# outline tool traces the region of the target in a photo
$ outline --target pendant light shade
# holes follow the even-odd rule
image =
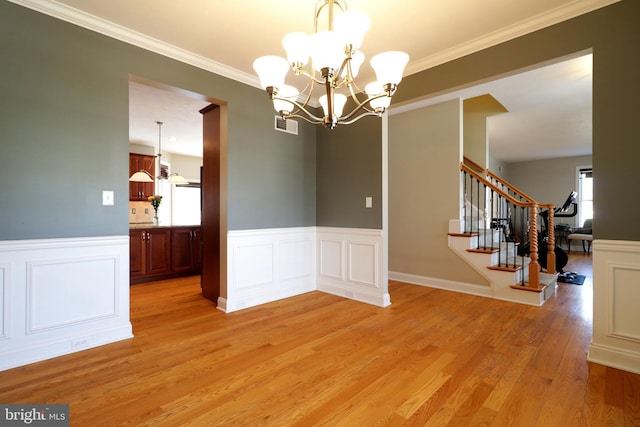
[[[173,173],[169,175],[168,179],[168,183],[172,185],[186,185],[190,183],[185,179],[185,178],[180,175],[176,173]]]
[[[374,56],[371,60],[371,65],[376,74],[377,80],[382,85],[390,83],[395,85],[399,84],[402,79],[402,74],[405,67],[408,62],[409,57],[406,53],[397,51],[387,51]]]
[[[151,176],[147,171],[141,170],[139,171],[134,173],[129,179],[130,182],[154,182],[153,178]]]
[[[342,114],[344,106],[346,102],[347,98],[344,94],[334,94],[333,97],[332,110],[334,115],[339,117]],[[319,102],[324,110],[325,115],[329,115],[331,111],[328,104],[327,99],[328,99],[326,95],[324,95],[319,98]]]
[[[337,15],[334,21],[334,25],[335,31],[341,35],[342,40],[345,45],[351,45],[352,49],[355,50],[359,49],[362,45],[364,37],[370,26],[370,18],[365,13],[354,10],[347,10]]]
[[[290,33],[285,36],[282,41],[283,46],[287,54],[287,59],[290,65],[294,66],[303,67],[308,63],[309,57],[309,48],[310,38],[307,34],[299,32],[293,32],[295,33]]]
[[[287,85],[282,85],[278,93],[278,99],[273,99],[274,108],[278,113],[283,114],[289,114],[295,109],[295,105],[293,103],[298,95],[298,91],[295,87]]]
[[[253,67],[260,77],[260,83],[263,89],[270,87],[281,88],[284,84],[285,76],[289,69],[289,63],[283,58],[276,56],[264,56],[254,60]]]

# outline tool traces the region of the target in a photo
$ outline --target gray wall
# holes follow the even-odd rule
[[[133,75],[228,102],[228,225],[230,229],[315,225],[315,127],[301,123],[298,137],[273,130],[273,109],[263,91],[115,40],[7,2],[0,2],[0,68],[2,72],[0,91],[2,100],[0,150],[0,240],[40,238],[121,235],[128,234],[128,76]],[[103,190],[115,190],[115,207],[102,207],[100,195]]]
[[[640,151],[640,126],[636,125],[640,112],[640,81],[637,77],[640,66],[640,57],[637,53],[640,42],[640,2],[636,0],[624,0],[612,5],[499,45],[407,77],[403,80],[393,101],[397,103],[458,87],[588,49],[593,49],[594,65],[593,98],[593,160],[594,176],[598,176],[594,190],[594,208],[598,216],[594,220],[594,237],[598,239],[625,240],[640,240],[640,228],[628,227],[628,212],[640,210],[640,198],[629,198],[628,194],[637,194],[636,184],[637,158]]]
[[[317,165],[317,177],[318,181],[317,192],[317,225],[322,226],[382,229],[382,177],[381,120],[374,117],[366,117],[352,125],[339,127],[330,131],[324,128],[318,128]],[[365,199],[368,195],[373,198],[373,208],[365,208]]]
[[[488,285],[487,281],[478,274],[457,255],[448,248],[448,221],[459,217],[460,207],[460,181],[459,164],[462,158],[462,101],[457,99],[401,114],[390,116],[389,124],[389,271],[463,282]]]
[[[578,191],[576,184],[576,166],[592,165],[592,156],[579,156],[562,158],[522,162],[508,163],[508,171],[507,180],[539,202],[544,203],[552,203],[557,207],[562,205],[571,191]],[[578,216],[574,218],[556,218],[555,223],[563,222],[572,225],[577,225]]]

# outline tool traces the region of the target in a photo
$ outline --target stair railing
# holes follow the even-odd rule
[[[488,175],[486,170],[469,160],[470,165],[461,162],[461,171],[463,175],[463,189],[465,197],[464,212],[464,233],[469,234],[478,234],[477,250],[494,250],[497,242],[498,266],[501,267],[517,269],[517,259],[520,255],[520,285],[538,289],[540,285],[539,277],[540,265],[538,261],[538,231],[537,217],[540,206],[537,202],[502,179],[495,179]],[[527,285],[525,275],[525,252],[523,248],[528,244],[529,251],[529,281]],[[512,264],[510,265],[508,256],[504,263],[501,259],[503,240],[508,252],[513,250]],[[494,235],[494,230],[499,230],[499,237],[495,243]],[[490,227],[486,227],[489,209],[491,220]],[[484,221],[484,232],[482,240],[480,235],[481,225]],[[555,260],[549,265],[555,266]],[[553,241],[553,234],[549,240]],[[550,230],[554,229],[549,225]]]
[[[548,220],[546,230],[547,249],[546,264],[546,272],[552,274],[556,272],[555,237],[554,213],[555,205],[551,204],[541,204],[518,188],[489,170],[484,168],[472,160],[465,156],[464,163],[471,166],[476,171],[484,176],[504,191],[516,198],[520,200],[538,204],[539,210],[547,209],[547,214]]]

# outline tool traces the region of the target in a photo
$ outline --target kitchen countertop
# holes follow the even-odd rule
[[[165,228],[188,227],[199,227],[202,225],[200,224],[195,224],[191,225],[181,224],[177,225],[165,224],[155,225],[152,223],[130,223],[129,226],[130,229],[138,229],[161,228]]]

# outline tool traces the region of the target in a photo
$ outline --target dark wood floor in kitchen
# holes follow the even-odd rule
[[[390,283],[392,306],[384,309],[316,292],[225,315],[199,295],[199,277],[135,285],[131,289],[131,317],[136,338],[0,373],[0,403],[70,403],[72,426],[164,425],[171,426],[289,425],[366,426],[380,425],[487,426],[640,426],[640,376],[585,361],[592,330],[592,288],[591,255],[572,253],[567,269],[588,276],[584,286],[560,284],[558,291],[543,307],[533,307],[395,282]]]

